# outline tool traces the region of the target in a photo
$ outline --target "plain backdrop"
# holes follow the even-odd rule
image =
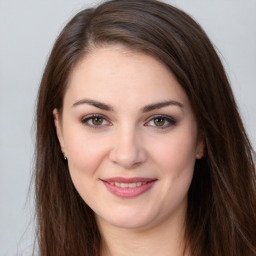
[[[94,6],[100,1],[58,0],[0,0],[0,256],[32,255],[33,239],[35,235],[33,224],[34,213],[33,208],[33,190],[28,194],[29,185],[33,170],[34,128],[33,123],[37,91],[46,61],[53,43],[61,29],[75,13],[85,7]],[[248,0],[179,0],[173,1],[166,1],[179,7],[194,17],[205,30],[218,50],[231,82],[240,110],[245,125],[254,148],[256,148],[256,106],[255,102],[256,92],[255,80],[256,54],[256,0]]]

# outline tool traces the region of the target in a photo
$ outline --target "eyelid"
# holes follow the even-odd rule
[[[112,124],[105,115],[101,114],[91,114],[89,115],[83,116],[81,119],[82,124],[83,124],[91,128],[97,129],[100,128],[107,126],[111,126]],[[89,120],[95,118],[100,118],[107,122],[108,122],[108,124],[98,125],[93,125],[88,123]]]
[[[146,126],[158,129],[165,129],[174,126],[177,122],[178,121],[174,118],[168,115],[158,114],[149,117],[144,125],[145,126]],[[112,124],[106,116],[102,114],[91,114],[89,115],[83,116],[81,119],[82,124],[83,124],[91,128],[97,129],[102,128],[107,126],[111,126]],[[148,124],[152,121],[157,118],[161,118],[164,119],[165,123],[165,124],[161,126],[154,125]],[[103,122],[107,122],[107,124],[98,124],[100,125],[93,124],[89,124],[88,121],[94,118],[98,118],[103,119]],[[166,123],[167,121],[167,125]]]
[[[146,121],[145,126],[149,126],[157,129],[164,129],[169,128],[173,126],[177,123],[177,120],[176,119],[172,117],[167,115],[159,114],[160,115],[156,115],[152,116]],[[147,124],[157,118],[162,118],[166,121],[170,123],[169,124],[162,126],[153,125],[149,125]]]

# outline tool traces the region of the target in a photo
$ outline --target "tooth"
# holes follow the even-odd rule
[[[123,188],[127,188],[129,185],[130,184],[124,183],[120,183],[120,187]]]
[[[129,183],[129,188],[133,188],[136,187],[137,184],[135,183]]]
[[[118,187],[125,188],[132,188],[139,187],[143,185],[147,184],[147,182],[141,182],[127,183],[111,182],[109,182],[109,184],[114,185]]]

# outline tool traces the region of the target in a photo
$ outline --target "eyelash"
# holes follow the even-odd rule
[[[86,117],[81,120],[82,124],[83,124],[91,128],[98,129],[103,127],[101,126],[111,126],[111,124],[107,119],[106,117],[102,115],[94,114],[95,115],[91,115]],[[91,122],[97,118],[100,119],[104,122],[106,122],[109,124],[101,124],[97,125],[92,123],[93,124],[88,123],[91,121]]]
[[[161,115],[158,115],[151,117],[149,121],[144,125],[147,126],[152,126],[153,128],[160,129],[165,129],[175,125],[177,121],[173,118],[169,116]],[[149,125],[150,122],[155,122],[156,119],[162,119],[164,121],[164,125],[160,126],[154,125]]]
[[[150,126],[156,129],[165,129],[175,125],[177,121],[173,118],[169,116],[161,115],[156,115],[152,117],[146,122],[145,126]],[[83,124],[91,128],[98,129],[103,127],[104,126],[109,126],[113,125],[107,120],[107,118],[103,115],[94,114],[86,117],[81,120],[82,124]],[[158,126],[156,124],[154,125],[150,125],[150,122],[155,122],[156,119],[161,119],[164,123],[164,125]],[[97,118],[102,120],[103,123],[99,124],[99,125],[91,123],[88,122],[93,122],[93,120],[97,119]],[[105,123],[103,122],[107,122],[107,124]]]

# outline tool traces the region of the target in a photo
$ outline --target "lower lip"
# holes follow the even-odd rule
[[[150,182],[137,187],[131,188],[126,188],[118,187],[107,182],[103,181],[104,184],[109,191],[113,194],[119,197],[124,198],[133,198],[139,196],[152,188],[153,184],[154,185],[156,181],[157,180]]]

